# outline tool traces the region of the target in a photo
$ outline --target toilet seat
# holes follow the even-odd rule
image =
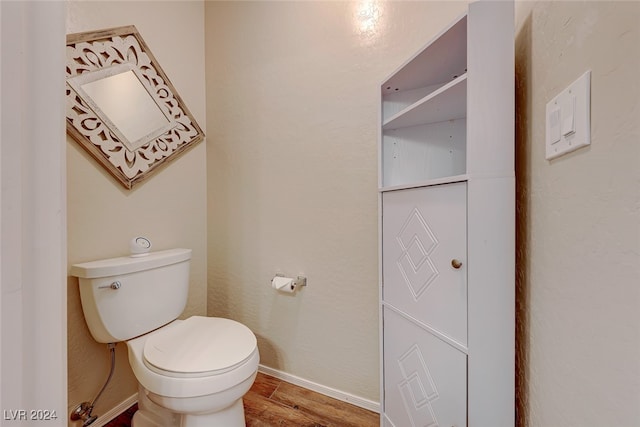
[[[230,319],[194,316],[169,327],[164,328],[151,336],[145,341],[143,352],[143,361],[146,367],[156,373],[164,376],[182,378],[199,378],[219,375],[231,371],[244,363],[253,356],[257,348],[257,342],[254,334],[244,325]]]

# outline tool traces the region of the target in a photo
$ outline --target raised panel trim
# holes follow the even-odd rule
[[[383,307],[387,308],[419,327],[430,333],[442,341],[461,352],[468,355],[468,349],[465,345],[446,335],[429,325],[403,312],[399,309],[391,304],[387,302],[383,301],[382,303]]]
[[[396,264],[415,301],[418,301],[434,280],[438,277],[439,273],[437,268],[433,263],[430,257],[431,253],[435,250],[439,242],[436,236],[416,205],[406,219],[395,238],[402,251],[400,258],[396,260]],[[419,224],[419,228],[422,238],[417,234],[407,233],[411,225],[415,220]],[[420,259],[415,260],[415,252],[419,252]],[[412,277],[417,277],[422,283],[416,283]],[[425,277],[423,271],[431,272]]]

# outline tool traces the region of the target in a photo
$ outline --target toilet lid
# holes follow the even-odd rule
[[[257,342],[254,334],[245,325],[229,319],[193,316],[172,327],[151,336],[146,340],[143,353],[146,362],[156,368],[169,373],[186,374],[208,373],[212,375],[229,370],[240,364],[250,357],[256,348]]]

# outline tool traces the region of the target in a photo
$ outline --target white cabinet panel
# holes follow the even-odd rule
[[[461,427],[466,425],[466,355],[403,317],[389,308],[385,308],[383,313],[384,317],[384,352],[385,412],[391,423],[397,427],[415,427],[456,426]]]
[[[382,137],[382,146],[383,182],[385,187],[417,182],[455,175],[463,175],[466,170],[466,119],[461,118],[425,125],[414,126],[384,131]]]
[[[467,276],[466,241],[467,235],[466,212],[466,182],[450,184],[383,193],[383,300],[429,327],[432,332],[466,350],[467,340]],[[454,259],[462,264],[457,268],[453,267]]]

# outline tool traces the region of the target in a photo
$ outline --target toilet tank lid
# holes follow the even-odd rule
[[[76,264],[71,267],[70,274],[76,277],[88,279],[113,276],[132,273],[169,265],[189,260],[191,256],[192,249],[177,248],[161,251],[152,252],[145,256],[137,257],[122,257],[93,261],[84,263]]]

